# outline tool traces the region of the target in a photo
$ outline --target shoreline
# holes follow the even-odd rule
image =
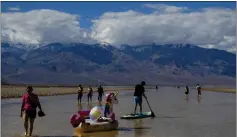
[[[51,87],[42,86],[38,87],[34,87],[34,93],[35,93],[39,96],[59,96],[64,95],[77,94],[77,87]],[[25,92],[25,87],[23,86],[7,86],[5,85],[1,87],[1,99],[6,99],[21,98],[22,96]],[[227,93],[231,93],[235,94],[236,93],[236,89],[230,88],[207,88],[203,87],[202,90],[203,91],[220,92]],[[107,89],[105,85],[104,89],[105,93],[107,92],[111,92],[128,91],[132,91],[134,90],[134,86],[133,88],[124,88],[117,86],[119,87],[113,86],[115,87],[109,87],[108,85]],[[85,87],[83,92],[84,96],[87,96],[88,90],[87,92],[87,87]],[[97,87],[92,87],[93,91],[93,94],[97,94]],[[156,89],[153,87],[148,87],[145,89]],[[185,87],[181,87],[180,89],[184,88]],[[158,90],[161,88],[160,86]],[[194,89],[193,87],[192,89]]]

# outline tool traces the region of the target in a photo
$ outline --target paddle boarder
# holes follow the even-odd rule
[[[79,85],[78,90],[78,103],[82,104],[81,103],[81,101],[83,94],[83,89],[82,85]]]
[[[199,98],[201,95],[201,88],[199,84],[197,84],[196,88],[198,96]]]
[[[22,98],[22,103],[21,108],[20,117],[22,117],[24,121],[24,125],[25,131],[24,136],[28,136],[28,126],[29,128],[29,136],[31,136],[33,131],[34,120],[35,120],[37,112],[37,106],[42,113],[42,110],[41,105],[39,99],[37,95],[33,93],[33,88],[32,86],[28,86],[26,90],[28,92],[24,94]]]
[[[101,102],[102,102],[102,96],[104,95],[104,91],[102,86],[101,85],[100,83],[99,86],[97,90],[98,94],[98,101]]]
[[[134,111],[134,116],[136,113],[137,105],[139,105],[140,109],[140,114],[142,114],[142,96],[144,96],[144,98],[147,98],[144,92],[145,92],[144,86],[146,85],[145,81],[142,81],[141,84],[138,84],[135,86],[134,99],[135,106]]]

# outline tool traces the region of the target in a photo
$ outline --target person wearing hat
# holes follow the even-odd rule
[[[28,86],[26,90],[27,92],[22,97],[22,103],[21,108],[20,117],[22,117],[24,121],[24,125],[25,131],[24,135],[27,136],[28,134],[29,133],[29,136],[33,135],[32,134],[34,121],[36,117],[37,111],[37,106],[40,110],[38,114],[41,118],[41,116],[44,116],[44,112],[42,110],[41,105],[39,100],[38,95],[37,95],[33,93],[33,88],[32,86]],[[28,132],[28,128],[28,126],[30,131]],[[28,123],[29,120],[29,125]]]
[[[98,94],[98,101],[101,102],[102,102],[102,96],[104,95],[104,91],[102,86],[101,85],[100,83],[99,86],[97,90]]]
[[[147,98],[144,92],[145,92],[144,86],[146,85],[145,81],[142,81],[141,84],[137,84],[135,87],[134,98],[135,107],[134,110],[134,116],[136,113],[137,105],[139,105],[140,109],[140,114],[142,114],[142,96],[145,98]]]

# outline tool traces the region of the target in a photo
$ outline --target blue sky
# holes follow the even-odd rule
[[[90,20],[98,17],[104,13],[109,11],[112,12],[119,12],[123,11],[132,10],[145,13],[150,13],[154,10],[147,8],[145,8],[141,5],[146,4],[162,4],[175,6],[182,7],[187,7],[193,10],[198,10],[202,8],[217,7],[236,9],[236,2],[2,2],[2,12],[9,12],[9,8],[15,7],[19,8],[21,12],[24,12],[39,9],[50,9],[64,12],[73,14],[77,14],[80,15],[81,21],[80,19],[80,24],[82,28],[89,28],[92,24]]]

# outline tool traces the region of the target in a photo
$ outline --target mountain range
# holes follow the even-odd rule
[[[236,54],[231,53],[223,50],[202,48],[196,45],[186,44],[172,44],[158,45],[154,44],[133,46],[125,45],[116,46],[104,43],[89,45],[88,44],[76,43],[65,44],[59,43],[54,43],[43,46],[38,46],[19,44],[1,43],[2,63],[2,81],[15,84],[59,84],[66,85],[89,84],[93,85],[99,83],[109,85],[134,85],[142,80],[146,81],[148,85],[153,85],[194,84],[198,83],[208,85],[235,85],[236,69]],[[28,48],[30,47],[37,47],[35,48]]]

